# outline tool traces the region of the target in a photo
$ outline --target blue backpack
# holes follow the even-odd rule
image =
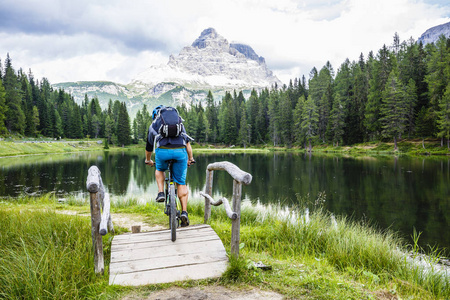
[[[177,137],[181,134],[183,125],[182,123],[182,119],[179,115],[177,110],[172,107],[162,107],[159,112],[159,116],[161,121],[161,125],[158,132],[162,137]]]

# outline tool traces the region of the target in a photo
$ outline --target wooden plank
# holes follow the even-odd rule
[[[125,244],[115,244],[114,247],[111,247],[111,253],[122,251],[127,251],[127,250],[144,248],[164,246],[168,244],[167,241],[162,240],[158,241],[150,241],[140,240],[136,242],[129,242]],[[181,240],[177,237],[177,245],[193,243],[199,242],[216,241],[221,242],[217,235],[208,235],[204,236],[194,236]]]
[[[114,262],[127,260],[134,259],[140,259],[156,257],[164,256],[175,255],[192,252],[202,248],[209,249],[209,251],[219,251],[225,248],[221,242],[210,243],[212,242],[196,242],[198,243],[184,244],[168,244],[164,246],[149,248],[133,249],[111,253],[111,261]]]
[[[130,243],[137,243],[142,241],[145,242],[154,242],[167,241],[171,240],[170,236],[170,232],[171,231],[167,230],[160,234],[150,235],[146,235],[143,233],[132,234],[134,235],[131,238],[114,241],[118,244],[123,245]],[[215,232],[211,230],[211,231],[188,232],[184,232],[180,233],[177,230],[177,238],[176,242],[185,240],[193,237],[200,236],[217,236]]]
[[[169,268],[181,267],[183,266],[209,263],[222,261],[226,261],[226,251],[215,251],[213,252],[194,252],[186,254],[173,255],[161,257],[146,258],[137,260],[131,260],[115,263],[110,265],[110,272],[115,274],[119,273],[123,274],[128,273]]]
[[[219,262],[215,262],[198,265],[190,265],[177,268],[171,268],[152,270],[140,272],[121,274],[110,275],[110,279],[109,284],[136,286],[150,284],[155,284],[186,280],[196,280],[210,278],[220,277],[227,268],[228,262],[226,261]]]
[[[136,240],[136,238],[141,237],[148,240],[170,239],[170,232],[168,235],[168,229],[163,230],[144,232],[137,234],[131,234],[131,233],[120,235],[115,236],[114,239],[116,241],[121,241]],[[176,232],[183,235],[201,230],[207,230],[215,233],[209,225],[200,225],[198,226],[192,226],[184,228],[178,228]]]
[[[226,251],[220,239],[209,225],[200,225],[177,229],[177,240],[173,243],[170,238],[170,230],[166,230],[134,234],[130,234],[114,237],[111,248],[110,279],[110,284],[131,285],[155,284],[190,279],[201,279],[221,276],[226,269],[228,262]]]

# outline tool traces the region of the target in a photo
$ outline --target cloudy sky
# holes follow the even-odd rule
[[[312,67],[320,68],[329,60],[336,71],[345,59],[357,60],[361,52],[366,57],[370,50],[376,52],[385,44],[390,45],[397,31],[401,40],[416,39],[427,29],[450,21],[450,1],[446,0],[220,0],[79,0],[75,1],[51,0],[0,0],[0,57],[3,64],[8,52],[15,69],[31,70],[37,80],[45,76],[52,83],[68,81],[101,80],[128,83],[138,73],[153,65],[166,64],[170,54],[177,55],[184,46],[191,45],[204,29],[212,27],[230,42],[238,42],[250,45],[258,55],[265,57],[268,67],[285,83],[295,77],[308,76]]]

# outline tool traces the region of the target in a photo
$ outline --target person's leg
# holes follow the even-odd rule
[[[188,190],[186,185],[183,185],[177,184],[177,191],[178,197],[181,203],[182,211],[187,211],[188,194]]]
[[[163,171],[155,170],[155,176],[158,188],[158,192],[164,192],[164,187],[165,173]]]
[[[158,202],[164,202],[165,198],[164,191],[165,171],[168,167],[166,162],[167,158],[167,151],[163,151],[166,149],[161,149],[157,148],[155,152],[155,164],[156,162],[155,178],[157,183],[158,189],[158,194],[156,198],[157,203]]]

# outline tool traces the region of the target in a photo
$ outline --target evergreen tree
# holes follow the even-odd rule
[[[291,146],[292,142],[292,130],[293,110],[291,102],[287,92],[282,92],[280,93],[279,110],[280,115],[279,120],[279,127],[281,142],[289,147]]]
[[[261,93],[258,102],[258,112],[255,123],[256,129],[255,131],[256,137],[255,137],[258,144],[260,143],[264,143],[269,140],[268,136],[269,136],[268,132],[269,124],[268,107],[269,91],[265,88]]]
[[[206,118],[204,110],[201,104],[201,102],[196,110],[197,118],[196,138],[196,141],[199,143],[206,142],[206,138],[207,132],[205,118]]]
[[[438,118],[437,124],[438,122],[438,137],[446,138],[447,140],[447,147],[450,151],[450,84],[449,82],[440,103],[440,110],[438,114],[439,120]]]
[[[277,146],[281,141],[280,132],[280,124],[279,101],[279,93],[281,93],[277,90],[272,90],[269,95],[268,106],[269,128],[269,132],[271,140],[273,146]]]
[[[416,136],[421,137],[422,137],[423,140],[425,137],[429,137],[433,135],[434,125],[434,121],[431,116],[428,109],[424,107],[423,106],[417,115],[417,116],[415,120],[415,128]]]
[[[393,70],[390,75],[384,90],[381,111],[383,116],[380,120],[382,124],[383,131],[382,132],[383,136],[394,138],[394,149],[397,150],[397,139],[404,133],[408,119],[407,117],[408,113],[408,106],[405,100],[406,98],[403,85]]]
[[[5,116],[7,109],[5,97],[6,97],[6,93],[2,83],[2,80],[0,80],[0,135],[3,135],[7,133],[7,129],[5,125],[5,121],[6,117]]]
[[[81,116],[80,109],[77,105],[74,105],[72,110],[71,111],[70,124],[69,128],[70,134],[71,135],[67,137],[74,138],[83,138],[83,132]]]
[[[32,118],[31,125],[29,129],[32,136],[36,137],[38,133],[37,129],[39,126],[40,125],[39,112],[36,106],[33,106],[32,111]]]
[[[251,131],[250,133],[251,143],[255,144],[258,142],[257,139],[257,134],[256,121],[258,113],[259,108],[259,104],[257,92],[253,89],[249,98],[247,102],[246,101],[248,120],[248,125],[250,125]]]
[[[393,65],[390,53],[385,44],[379,51],[376,59],[369,58],[369,64],[372,71],[371,77],[369,81],[369,88],[368,101],[365,110],[365,120],[364,124],[369,134],[370,139],[372,140],[378,137],[381,132],[381,111],[382,92],[385,88],[385,85],[387,81]]]
[[[5,115],[5,124],[7,128],[10,132],[16,132],[20,134],[24,134],[25,128],[25,115],[22,109],[22,101],[20,91],[20,85],[17,77],[12,66],[11,60],[8,53],[5,63],[5,73],[3,79],[3,83],[5,90],[5,100],[7,108],[8,108]]]
[[[215,105],[213,96],[211,92],[212,91],[209,91],[206,100],[206,108],[205,113],[207,121],[208,126],[209,124],[209,128],[208,130],[210,134],[209,135],[208,141],[211,142],[215,143],[217,141],[218,135],[218,114],[216,105]]]
[[[302,129],[302,115],[306,100],[304,95],[302,95],[298,100],[293,115],[293,122],[294,126],[293,131],[294,139],[297,144],[302,145],[306,142],[304,131]]]
[[[120,109],[118,117],[117,130],[117,137],[119,145],[129,145],[131,142],[131,132],[129,116],[127,110],[125,103],[124,101],[120,106]]]
[[[310,95],[305,103],[303,108],[301,125],[302,131],[306,141],[308,142],[308,148],[310,152],[312,148],[312,141],[317,138],[317,134],[319,119],[319,115],[317,107],[314,101]]]
[[[250,126],[247,121],[247,116],[245,104],[243,101],[241,104],[241,117],[239,133],[238,142],[241,146],[242,145],[245,149],[247,146],[250,142]]]
[[[354,89],[355,79],[352,70],[354,69],[351,65],[350,61],[346,59],[339,69],[335,79],[334,92],[333,99],[334,97],[333,105],[331,109],[326,135],[328,140],[332,141],[334,143],[342,143],[344,130],[345,121],[349,122],[347,129],[347,136],[353,136],[357,130],[358,127],[351,126],[357,121],[358,113],[357,101],[355,100],[354,93]],[[339,100],[339,104],[335,104],[337,98]],[[340,112],[336,111],[340,106]],[[339,113],[338,117],[334,114]]]
[[[25,117],[25,135],[30,136],[35,136],[37,131],[35,126],[33,110],[33,103],[31,86],[27,77],[24,73],[20,72],[20,77],[22,97],[22,109],[24,113]],[[31,70],[30,72],[30,78],[32,78]]]
[[[51,95],[53,91],[51,85],[47,79],[43,78],[40,85],[40,92],[33,97],[37,102],[37,106],[39,111],[40,121],[40,125],[38,129],[44,136],[49,136],[48,132],[47,132],[50,125],[48,113],[49,109],[48,110],[48,105],[51,99]],[[69,123],[65,123],[66,120],[62,120],[64,125]]]
[[[55,133],[54,131],[55,137],[59,139],[60,137],[64,136],[64,132],[63,127],[62,120],[58,111],[56,109],[55,112]]]
[[[108,116],[107,114],[105,121],[105,137],[108,142],[108,144],[112,143],[112,137],[114,133],[114,122],[109,114]]]
[[[417,97],[415,81],[411,78],[408,83],[405,87],[405,103],[407,106],[407,116],[406,114],[407,120],[406,129],[408,133],[408,138],[411,138],[415,129],[415,110],[417,103]]]
[[[369,77],[368,70],[361,53],[359,62],[353,65],[352,69],[353,79],[354,80],[352,92],[352,101],[344,103],[346,111],[345,128],[343,139],[345,144],[353,144],[364,141],[366,137],[364,123],[364,119],[365,109],[367,102],[369,86]]]
[[[235,108],[233,99],[230,93],[226,92],[225,96],[222,103],[221,102],[220,110],[218,118],[219,118],[219,132],[221,141],[226,144],[231,145],[235,143],[237,139],[238,131]]]
[[[329,61],[325,66],[321,69],[319,73],[313,77],[310,81],[310,95],[315,103],[317,107],[319,116],[318,131],[319,136],[325,143],[326,137],[326,130],[330,113],[332,107],[333,99],[334,71]]]
[[[152,117],[151,117],[146,104],[144,104],[143,107],[141,115],[142,119],[142,124],[140,135],[141,135],[143,140],[146,141],[147,139],[148,128],[152,122]]]
[[[448,83],[450,82],[450,53],[450,47],[447,47],[447,39],[443,36],[441,36],[434,46],[430,46],[430,56],[428,62],[428,73],[425,77],[425,81],[427,82],[428,86],[430,101],[429,112],[434,120],[437,121],[440,108],[440,103]],[[436,124],[435,122],[435,128],[437,128]]]
[[[337,95],[334,101],[333,106],[331,113],[330,120],[330,129],[331,139],[333,143],[337,146],[342,143],[343,139],[345,123],[345,112],[344,107],[341,100],[341,96]]]

